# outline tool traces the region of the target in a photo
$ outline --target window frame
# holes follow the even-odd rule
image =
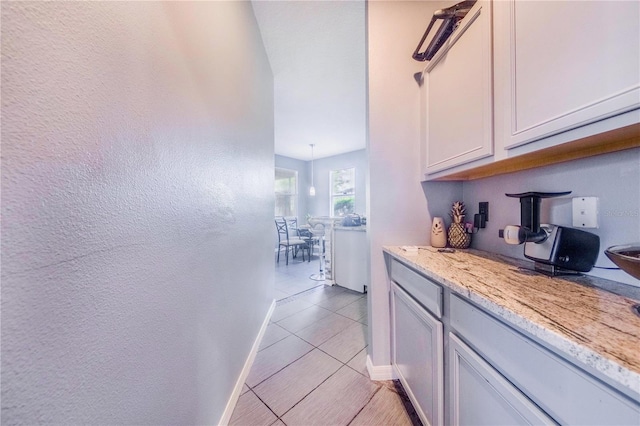
[[[347,170],[353,170],[353,194],[346,194],[353,197],[353,208],[351,212],[345,214],[355,213],[357,191],[356,190],[356,179],[357,171],[355,166],[349,167],[343,167],[336,169],[330,170],[329,175],[329,211],[331,217],[345,217],[343,216],[335,216],[334,203],[334,198],[339,197],[344,197],[345,195],[344,193],[340,194],[334,194],[333,180],[333,176],[335,172],[339,172]]]
[[[288,217],[293,216],[297,217],[298,213],[299,203],[299,174],[298,170],[275,166],[274,169],[274,198],[275,196],[274,205],[274,216],[281,217]],[[275,174],[278,170],[292,173],[295,180],[294,191],[293,193],[280,193],[276,192],[275,185]],[[278,195],[282,195],[290,197],[293,197],[293,211],[288,214],[281,214],[277,211],[278,207]]]

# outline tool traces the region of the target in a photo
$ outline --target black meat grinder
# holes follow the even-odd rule
[[[521,206],[521,226],[509,225],[500,231],[500,236],[509,244],[524,244],[524,256],[534,261],[535,270],[550,276],[573,274],[591,271],[597,259],[601,242],[597,235],[574,228],[550,224],[540,224],[540,211],[541,199],[569,195],[571,191],[556,193],[548,192],[529,192],[517,194],[504,194],[509,197],[519,198]]]

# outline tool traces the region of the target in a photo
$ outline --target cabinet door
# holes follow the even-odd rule
[[[640,425],[640,405],[587,373],[574,364],[568,362],[477,307],[457,296],[452,296],[450,300],[450,326],[469,343],[485,359],[498,369],[504,377],[551,417],[562,424],[577,425]]]
[[[477,2],[464,19],[459,27],[432,60],[423,73],[423,82],[425,113],[424,120],[425,172],[429,174],[488,156],[493,153],[493,143],[491,25],[491,2],[481,0]]]
[[[397,285],[392,284],[392,323],[393,335],[392,352],[394,369],[423,423],[427,425],[441,425],[443,421],[443,324],[432,316]]]
[[[556,424],[552,420],[508,381],[497,372],[478,355],[454,335],[449,333],[449,346],[451,374],[450,396],[451,421],[453,425],[519,425],[542,424]]]
[[[633,110],[640,107],[640,1],[513,1],[496,2],[494,22],[496,45],[495,49],[496,93],[504,104],[498,109],[503,115],[504,147],[508,149]]]

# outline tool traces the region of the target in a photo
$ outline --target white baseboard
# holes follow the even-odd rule
[[[228,425],[240,395],[256,356],[267,327],[276,305],[276,300],[274,299],[270,307],[256,338],[235,385],[218,425]]]
[[[367,355],[366,364],[367,369],[370,379],[376,381],[388,380],[392,380],[396,379],[394,371],[392,365],[382,365],[374,366],[369,355]]]

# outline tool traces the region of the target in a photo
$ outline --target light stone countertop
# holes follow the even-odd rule
[[[530,270],[533,264],[529,262],[471,249],[457,250],[453,253],[442,253],[432,247],[420,247],[417,252],[406,251],[401,247],[384,247],[385,252],[437,282],[466,297],[506,322],[526,331],[557,351],[590,367],[636,395],[640,395],[640,317],[632,313],[631,306],[640,302],[640,288],[588,276],[572,277],[549,277]],[[601,287],[617,292],[616,294]]]

